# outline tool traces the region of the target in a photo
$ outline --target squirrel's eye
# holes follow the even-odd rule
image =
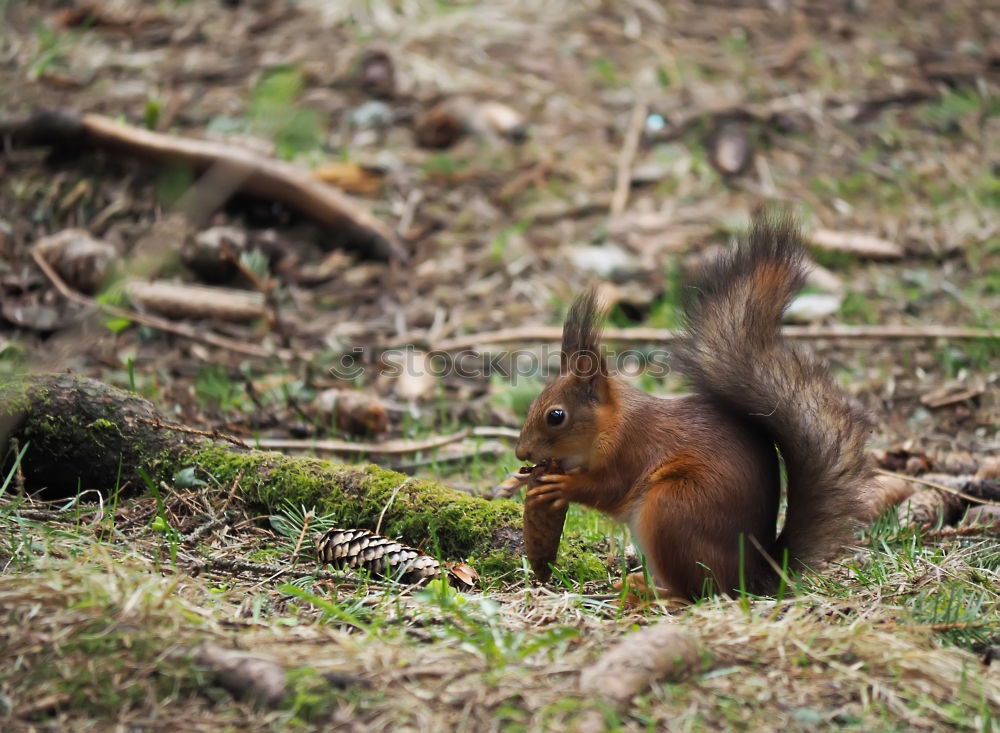
[[[548,411],[546,418],[548,425],[553,426],[557,426],[563,423],[566,417],[566,414],[564,410],[560,408],[555,408]]]

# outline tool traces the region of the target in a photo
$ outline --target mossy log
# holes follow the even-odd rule
[[[73,495],[84,489],[138,494],[146,488],[141,471],[157,482],[169,483],[179,470],[193,466],[227,487],[235,484],[244,500],[269,512],[287,501],[334,515],[341,526],[374,529],[382,513],[381,533],[452,559],[474,558],[481,573],[488,574],[520,567],[523,548],[521,506],[512,500],[484,500],[428,480],[418,479],[373,465],[354,466],[308,457],[294,457],[272,452],[249,449],[175,428],[148,400],[94,380],[70,375],[39,375],[0,383],[0,442],[3,446],[2,463],[9,467],[12,459],[11,438],[19,445],[29,444],[22,466],[26,489],[53,495]],[[582,551],[580,538],[565,538],[572,555],[564,558],[570,577],[587,578],[607,572],[596,554]]]

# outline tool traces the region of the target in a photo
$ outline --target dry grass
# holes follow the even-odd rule
[[[7,502],[0,520],[8,537],[6,571],[0,578],[0,653],[8,662],[0,672],[5,727],[86,730],[118,725],[189,730],[342,726],[354,730],[562,730],[595,710],[623,730],[731,728],[807,730],[830,725],[859,730],[995,729],[1000,719],[1000,676],[982,661],[982,642],[998,642],[998,559],[995,536],[938,546],[884,524],[864,549],[826,578],[787,600],[711,600],[668,613],[663,622],[680,624],[697,634],[711,661],[707,671],[681,683],[656,685],[623,711],[579,693],[577,673],[631,627],[658,621],[658,610],[623,615],[607,583],[576,591],[512,586],[463,595],[441,585],[419,590],[355,579],[321,580],[307,562],[279,577],[212,570],[203,557],[250,558],[253,549],[284,548],[284,538],[249,528],[235,516],[193,546],[178,548],[174,565],[163,533],[147,522],[107,543],[96,539],[108,525],[27,521]],[[235,700],[191,654],[205,640],[274,660],[291,671],[287,697],[275,710]],[[927,590],[951,596],[949,616],[922,600]]]

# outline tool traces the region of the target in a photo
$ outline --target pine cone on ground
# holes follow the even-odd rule
[[[442,568],[438,560],[418,550],[365,529],[332,529],[316,538],[317,555],[320,559],[340,569],[367,569],[373,576],[392,578],[407,584],[421,583],[442,574]]]

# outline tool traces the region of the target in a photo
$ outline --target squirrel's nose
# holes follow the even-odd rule
[[[519,461],[531,461],[531,452],[525,447],[520,443],[516,446],[515,453],[516,456]]]

